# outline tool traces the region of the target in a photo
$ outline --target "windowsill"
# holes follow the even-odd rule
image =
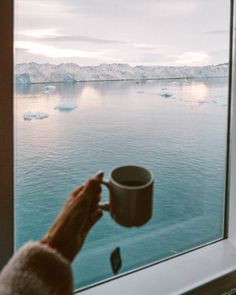
[[[181,294],[222,276],[235,270],[236,268],[236,247],[227,239],[226,239],[188,253],[139,271],[127,275],[119,278],[83,291],[79,294],[88,295],[111,294],[116,295],[125,294],[129,295],[138,294],[146,294],[150,295],[163,294],[167,295],[172,294]]]

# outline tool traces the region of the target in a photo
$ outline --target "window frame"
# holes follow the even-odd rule
[[[0,202],[0,270],[12,254],[14,250],[14,217],[13,192],[14,188],[13,173],[14,158],[13,143],[13,108],[14,110],[13,101],[13,42],[14,26],[13,22],[14,14],[13,8],[14,0],[9,0],[7,1],[0,1],[0,34],[2,42],[1,43],[0,66],[0,100],[2,103],[0,109],[0,116],[1,120],[0,129]]]
[[[230,44],[230,56],[231,62],[229,68],[230,73],[229,90],[230,101],[228,127],[228,143],[227,166],[225,220],[225,239],[205,245],[197,249],[153,265],[119,277],[79,291],[82,295],[103,294],[120,294],[124,292],[127,294],[179,294],[193,289],[203,284],[230,273],[236,269],[236,184],[235,180],[236,178],[236,66],[235,35],[236,23],[235,21],[236,1],[231,0],[231,21]],[[6,261],[10,258],[14,251],[14,205],[13,201],[14,189],[14,166],[13,131],[14,127],[13,114],[14,106],[13,97],[14,93],[13,88],[13,60],[14,56],[13,52],[14,18],[14,0],[0,1],[0,35],[2,40],[0,60],[0,98],[2,102],[0,110],[0,117],[1,121],[0,128],[0,235],[0,269],[5,265]],[[171,279],[171,284],[167,282]]]

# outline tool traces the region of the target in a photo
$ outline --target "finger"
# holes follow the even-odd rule
[[[98,171],[95,177],[100,178],[98,179],[103,179],[104,173],[103,171]]]
[[[83,205],[83,214],[85,218],[85,222],[87,218],[86,215],[89,215],[92,210],[93,204],[98,202],[95,200],[97,200],[101,191],[100,187],[94,179],[91,179],[85,183],[82,187],[82,189],[78,189],[75,193],[73,198],[71,199],[71,203],[75,205],[75,209],[77,209],[81,210],[81,209]]]
[[[99,194],[95,197],[92,199],[91,207],[90,208],[90,212],[91,214],[99,209],[99,202],[101,201],[102,195],[101,193]]]
[[[102,183],[103,178],[104,174],[104,172],[102,171],[98,171],[96,175],[88,180],[85,185],[85,189],[88,190],[93,188],[97,186],[100,186]]]
[[[103,172],[99,172],[96,176],[88,180],[82,187],[82,189],[77,189],[74,194],[75,198],[75,201],[83,201],[91,203],[88,206],[90,212],[91,208],[92,207],[97,207],[97,205],[100,199],[101,190],[102,190],[101,186],[103,174]]]
[[[81,185],[81,186],[77,188],[73,191],[72,192],[69,196],[64,206],[66,207],[76,203],[79,195],[80,195],[84,188],[84,185]]]
[[[95,191],[97,197],[99,197],[102,191],[102,189],[100,185],[96,187],[94,191]]]
[[[94,177],[90,179],[85,183],[84,192],[84,197],[90,198],[93,199],[101,193],[101,178],[97,177]]]
[[[100,172],[96,172],[98,173],[87,182],[89,182],[94,181],[96,184],[101,185],[103,180],[104,172],[102,171],[98,171]]]
[[[101,200],[102,196],[102,188],[100,185],[95,191],[95,192],[91,199],[91,203],[90,212],[96,211],[98,209],[98,205]]]
[[[76,197],[79,193],[80,195],[80,193],[84,188],[84,184],[80,186],[74,190],[71,194],[72,197]]]
[[[99,208],[99,203],[101,200],[102,195],[101,193],[97,195],[94,195],[91,199],[90,207],[89,210],[89,214],[94,214],[94,212],[96,212]]]
[[[94,206],[97,207],[99,202],[100,202],[102,195],[102,191],[100,187],[99,189],[94,192],[94,194],[91,199],[92,201],[91,206],[94,207]]]
[[[91,179],[85,184],[83,184],[74,190],[71,194],[71,196],[75,197],[77,195],[85,188],[87,189],[91,188],[96,185],[96,183],[101,183],[104,175],[104,172],[102,171],[98,171],[96,175],[96,176]],[[99,185],[97,188],[97,193],[100,194],[101,192],[101,188]],[[95,184],[94,182],[95,181]]]
[[[110,211],[110,204],[106,203],[102,204],[99,204],[98,207],[99,208],[104,211]]]

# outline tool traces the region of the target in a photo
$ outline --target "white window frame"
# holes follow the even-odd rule
[[[83,295],[126,294],[145,294],[152,295],[161,294],[165,295],[172,294],[181,294],[218,278],[224,278],[224,275],[232,273],[236,268],[236,71],[235,32],[236,24],[233,15],[236,10],[236,1],[231,0],[232,9],[231,10],[231,58],[232,60],[230,69],[231,73],[230,88],[231,106],[230,110],[229,131],[228,168],[226,214],[226,236],[223,240],[206,245],[182,255],[119,277],[113,280],[107,281],[93,287],[82,290],[79,293]],[[0,36],[1,40],[0,69],[0,156],[0,270],[12,254],[14,250],[14,213],[13,194],[14,190],[13,165],[14,161],[13,152],[13,41],[13,8],[14,0],[9,0],[5,1],[0,1]],[[211,294],[219,294],[212,292]]]

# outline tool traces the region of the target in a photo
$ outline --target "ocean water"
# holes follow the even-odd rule
[[[221,238],[223,234],[224,212],[224,191],[226,144],[228,79],[224,78],[210,78],[212,79],[127,81],[82,82],[71,85],[55,84],[47,90],[44,84],[17,86],[15,92],[15,234],[17,248],[27,241],[40,239],[46,232],[53,221],[71,190],[93,175],[99,170],[104,170],[106,179],[114,167],[130,164],[143,166],[151,170],[155,178],[154,207],[152,219],[143,227],[127,229],[115,223],[107,213],[93,228],[82,250],[73,264],[75,285],[77,289],[114,276],[110,264],[110,253],[117,247],[121,248],[122,264],[121,273],[155,262]],[[25,121],[23,117],[27,111],[48,113],[49,117],[42,120]],[[54,108],[60,103],[72,103],[77,105],[76,109],[69,111],[61,111]],[[103,201],[108,199],[108,191],[103,188]],[[160,96],[164,92],[171,92],[172,96],[168,97]]]

